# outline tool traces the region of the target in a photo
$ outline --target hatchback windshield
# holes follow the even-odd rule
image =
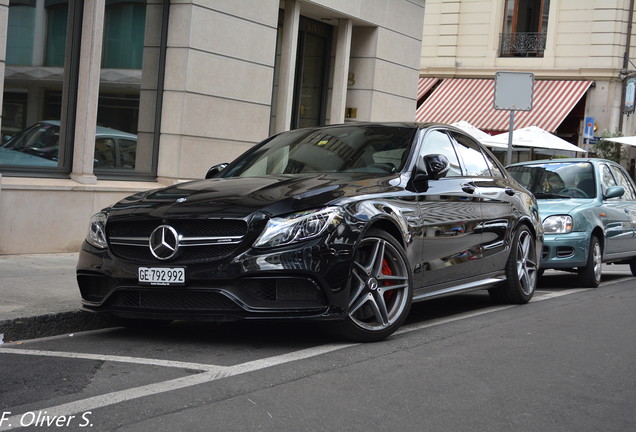
[[[12,150],[18,151],[53,160],[57,160],[59,144],[59,139],[60,133],[59,126],[47,123],[36,123],[36,124],[21,132],[2,146]]]
[[[223,177],[245,177],[269,175],[308,173],[353,172],[387,174],[401,170],[415,135],[416,129],[412,127],[376,126],[362,127],[358,125],[354,127],[346,127],[323,128],[319,130],[307,129],[280,134],[253,152],[248,154],[238,161]]]
[[[596,192],[593,165],[587,162],[555,162],[540,163],[528,165],[508,167],[508,170],[515,180],[524,186],[538,198],[595,198]]]

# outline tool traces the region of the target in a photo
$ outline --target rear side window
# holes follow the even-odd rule
[[[634,191],[631,180],[627,176],[622,170],[615,166],[610,166],[618,185],[624,188],[625,192],[622,198],[625,200],[635,200],[636,198]]]
[[[466,173],[466,175],[471,176],[492,177],[489,164],[478,145],[478,144],[461,134],[452,133],[453,136],[458,144],[457,148],[464,165]]]

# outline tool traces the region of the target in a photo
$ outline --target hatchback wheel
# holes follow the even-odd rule
[[[598,287],[601,281],[602,271],[602,251],[598,237],[592,235],[588,252],[587,264],[584,266],[578,269],[579,280],[582,286],[593,288]]]
[[[490,296],[496,301],[504,303],[525,304],[532,298],[536,287],[538,275],[538,266],[535,242],[535,238],[530,230],[527,226],[522,225],[515,233],[509,257],[505,268],[507,281],[499,286],[489,289]]]
[[[331,327],[341,336],[353,340],[363,342],[379,341],[389,336],[402,324],[409,312],[412,299],[412,288],[411,277],[405,252],[401,246],[393,237],[379,230],[371,230],[361,242],[356,253],[351,273],[349,311],[344,320],[330,323]]]

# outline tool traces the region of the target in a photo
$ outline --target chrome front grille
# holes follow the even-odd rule
[[[113,254],[118,257],[129,261],[141,263],[160,262],[152,253],[149,246],[151,233],[158,227],[162,225],[168,225],[174,228],[178,234],[179,253],[173,258],[168,261],[160,261],[172,264],[188,264],[212,261],[224,258],[232,254],[238,247],[247,232],[247,225],[244,220],[228,219],[203,219],[199,220],[140,220],[109,222],[106,227],[109,245]]]

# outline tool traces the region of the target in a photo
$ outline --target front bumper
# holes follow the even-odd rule
[[[587,264],[589,246],[591,233],[587,232],[572,232],[565,234],[545,234],[541,258],[541,268],[550,269],[563,269],[583,266]]]
[[[146,267],[151,264],[120,259],[107,250],[99,250],[86,243],[82,246],[77,267],[77,278],[84,310],[128,318],[205,320],[222,321],[241,319],[331,319],[343,317],[348,304],[347,282],[353,255],[353,244],[342,243],[336,247],[327,245],[324,238],[297,247],[275,252],[261,252],[251,249],[237,256],[214,262],[174,265],[186,268],[186,282],[184,286],[153,286],[138,284],[137,273],[139,266]],[[170,263],[161,263],[160,267],[170,266]]]

